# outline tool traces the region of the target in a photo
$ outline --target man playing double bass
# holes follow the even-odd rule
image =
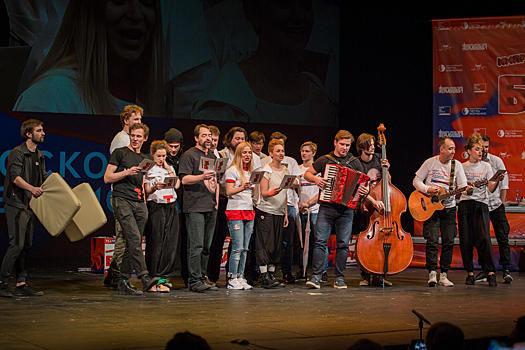
[[[452,196],[443,201],[444,209],[435,211],[433,215],[423,223],[423,234],[426,241],[426,267],[429,271],[429,278],[428,283],[429,287],[434,287],[437,283],[437,268],[439,233],[441,230],[442,248],[441,257],[440,261],[441,269],[439,284],[448,287],[455,285],[447,278],[447,273],[451,266],[454,246],[454,239],[457,235],[456,214],[456,205],[455,198]],[[426,160],[417,172],[413,182],[414,187],[423,194],[430,195],[437,195],[441,187],[448,192],[456,187],[463,187],[467,185],[467,180],[461,163],[453,159],[455,152],[455,144],[453,140],[449,138],[442,138],[438,144],[440,154]]]
[[[320,288],[321,277],[323,271],[326,249],[332,228],[335,228],[337,247],[335,261],[334,288],[339,289],[346,289],[347,285],[344,282],[344,275],[348,253],[348,245],[351,237],[354,209],[345,206],[341,204],[320,202],[319,210],[315,232],[315,239],[312,263],[313,267],[313,275],[306,285],[312,288]],[[315,182],[321,190],[327,185],[328,179],[323,177],[317,177],[318,172],[324,174],[326,164],[335,164],[348,167],[351,160],[355,157],[349,152],[351,144],[354,139],[353,135],[349,132],[345,130],[341,130],[335,135],[334,146],[334,151],[317,159],[311,167],[305,172],[304,177],[308,182]],[[367,195],[369,188],[368,184],[359,187],[358,191],[360,195]]]
[[[379,183],[382,177],[382,168],[384,165],[388,169],[390,165],[387,159],[382,160],[381,155],[375,152],[376,139],[372,134],[362,133],[356,141],[356,147],[359,157],[352,160],[349,164],[349,168],[359,171],[368,175],[370,178],[369,186],[372,188]],[[361,286],[380,285],[384,284],[388,286],[393,284],[379,276],[372,281],[370,279],[370,275],[361,270],[361,280],[359,284]],[[355,216],[354,220],[355,224],[354,228],[358,230],[358,232],[366,230],[368,223],[367,216],[362,213],[356,208]],[[377,211],[382,212],[385,207],[383,201],[375,200],[372,196],[368,195],[365,200],[371,203]]]

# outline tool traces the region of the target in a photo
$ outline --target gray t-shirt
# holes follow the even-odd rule
[[[216,179],[212,180],[206,180],[190,185],[182,185],[184,198],[183,205],[183,213],[188,213],[209,212],[213,211],[216,205],[216,194],[208,189],[212,187],[211,182],[216,181]],[[181,156],[179,164],[179,175],[181,179],[181,182],[185,175],[200,175],[204,173],[199,170],[200,160],[202,156],[214,159],[216,158],[212,151],[207,154],[196,147],[192,147]]]

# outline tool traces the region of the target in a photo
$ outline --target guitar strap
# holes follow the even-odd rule
[[[455,164],[456,162],[453,158],[451,165],[451,169],[449,185],[449,192],[453,190],[454,181],[455,169]]]

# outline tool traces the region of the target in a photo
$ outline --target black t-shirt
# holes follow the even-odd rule
[[[342,166],[348,166],[352,161],[355,157],[349,152],[346,157],[337,157],[333,151],[328,154],[320,157],[313,163],[313,167],[316,172],[324,176],[324,172],[326,164],[336,164]],[[319,203],[320,205],[331,206],[339,212],[343,212],[348,208],[345,206],[340,204],[334,203],[329,203],[321,201]]]
[[[349,168],[362,172],[370,177],[370,182],[369,184],[371,188],[377,184],[381,180],[382,176],[381,155],[377,154],[374,154],[371,161],[367,162],[363,161],[360,157],[353,159],[349,164]]]
[[[31,169],[30,178],[28,182],[31,185],[35,187],[40,187],[39,181],[40,167],[38,153],[37,151],[33,152],[30,151],[31,155],[31,161],[32,165],[30,169]]]
[[[209,180],[205,180],[191,185],[182,185],[183,189],[183,195],[184,199],[183,204],[183,213],[201,213],[213,211],[216,205],[216,194],[209,191],[208,187],[212,186],[212,182],[217,180],[215,178],[213,181]],[[187,175],[200,175],[204,173],[199,170],[200,164],[200,160],[202,156],[214,159],[216,158],[212,151],[207,154],[196,147],[192,147],[181,156],[179,164],[179,175],[182,180]]]
[[[119,181],[113,183],[113,196],[139,202],[144,200],[143,185],[143,179],[144,173],[140,172],[135,175],[130,175],[125,177]],[[109,161],[110,164],[117,166],[116,173],[129,169],[140,164],[144,158],[148,158],[142,153],[136,153],[132,151],[127,147],[124,147],[115,149],[111,155]]]

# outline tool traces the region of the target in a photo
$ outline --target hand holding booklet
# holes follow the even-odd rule
[[[252,182],[254,185],[259,184],[264,176],[264,171],[253,171],[251,174],[249,182]]]
[[[142,160],[142,162],[138,165],[141,169],[141,172],[146,172],[150,170],[155,164],[155,163],[153,160],[146,158]]]
[[[216,171],[214,172],[220,173],[224,173],[226,170],[228,159],[229,158],[215,158],[201,157],[200,161],[199,170],[203,172]]]
[[[165,177],[163,182],[167,185],[166,186],[165,188],[174,188],[176,185],[178,178],[179,177],[176,176],[172,177]]]
[[[292,184],[293,185],[296,178],[296,176],[294,175],[285,175],[279,187],[283,189],[287,189],[292,188]]]
[[[496,181],[496,180],[501,174],[505,174],[506,172],[506,170],[500,170],[502,169],[498,170],[497,171],[490,180],[491,181]]]

